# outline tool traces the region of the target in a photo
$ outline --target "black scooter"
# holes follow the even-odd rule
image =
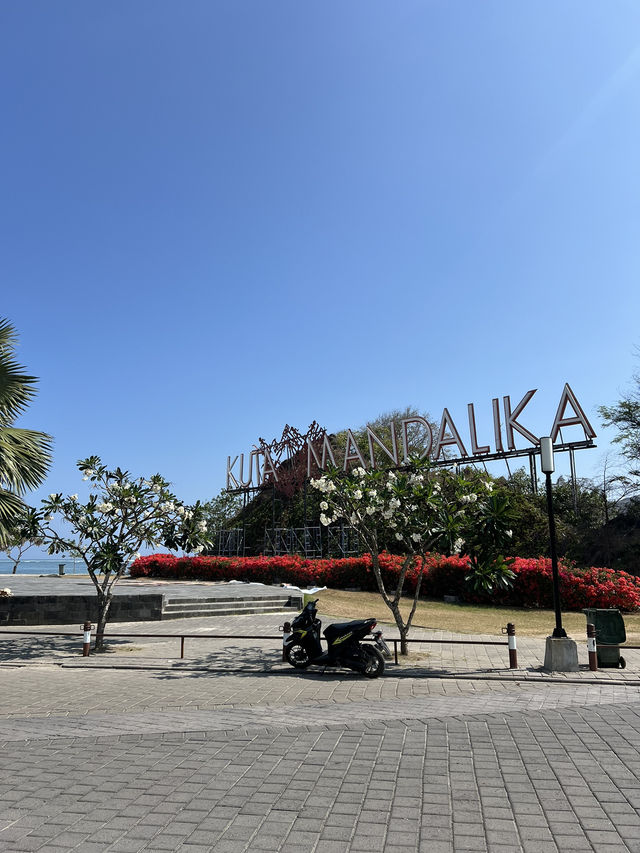
[[[382,637],[382,631],[373,632],[376,625],[376,619],[355,620],[343,623],[330,624],[323,633],[328,645],[327,651],[323,651],[320,638],[321,622],[317,617],[317,600],[309,601],[292,623],[286,623],[280,628],[284,631],[283,642],[283,656],[294,668],[303,669],[311,665],[325,667],[345,667],[371,678],[378,678],[384,671],[384,654],[390,658],[390,652]],[[373,634],[373,643],[361,642],[366,636]]]

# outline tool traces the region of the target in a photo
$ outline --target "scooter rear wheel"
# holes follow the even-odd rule
[[[286,648],[285,657],[288,663],[294,667],[297,668],[303,669],[308,667],[311,661],[308,653],[302,645],[298,643],[294,643]]]
[[[365,660],[365,664],[364,675],[369,678],[376,678],[383,674],[384,670],[384,660],[382,654],[374,646],[367,644],[362,644],[360,649]]]

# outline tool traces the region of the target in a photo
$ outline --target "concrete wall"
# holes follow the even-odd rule
[[[96,594],[84,596],[55,595],[15,596],[0,599],[0,626],[64,624],[78,623],[78,628],[86,620],[96,622],[98,614]],[[113,598],[109,613],[109,620],[123,622],[160,620],[162,616],[163,595],[159,594],[141,594],[137,595],[118,595]]]

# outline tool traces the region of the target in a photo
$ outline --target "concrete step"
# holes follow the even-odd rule
[[[257,595],[256,596],[246,595],[235,597],[224,596],[196,597],[191,598],[187,597],[175,597],[177,598],[165,597],[166,603],[184,603],[197,604],[205,602],[216,602],[229,603],[230,601],[237,602],[261,602],[268,601],[287,602],[291,599],[291,595],[287,593],[280,595],[273,595],[268,597]]]
[[[285,595],[274,597],[244,597],[240,599],[218,598],[180,598],[166,599],[162,611],[162,619],[169,619],[212,616],[274,613],[290,610],[298,611],[302,605],[299,598]]]
[[[162,620],[201,617],[206,617],[234,615],[264,614],[271,613],[283,613],[283,607],[268,607],[256,609],[250,609],[241,610],[231,604],[228,608],[215,610],[189,611],[181,611],[177,610],[169,612],[163,611]]]
[[[250,602],[246,602],[231,600],[223,601],[188,603],[183,603],[179,601],[175,601],[165,604],[163,608],[163,612],[171,612],[175,610],[188,611],[192,611],[196,612],[204,609],[214,611],[222,609],[236,608],[240,611],[252,610],[260,610],[265,608],[274,609],[284,609],[289,607],[288,600],[274,600]]]

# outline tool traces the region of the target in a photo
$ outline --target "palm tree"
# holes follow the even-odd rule
[[[13,327],[6,319],[0,318],[0,547],[8,536],[10,526],[26,511],[22,496],[26,491],[36,488],[45,480],[51,462],[52,437],[44,433],[15,427],[13,423],[25,410],[35,394],[37,378],[26,374],[23,367],[16,362],[13,352],[18,338]]]

